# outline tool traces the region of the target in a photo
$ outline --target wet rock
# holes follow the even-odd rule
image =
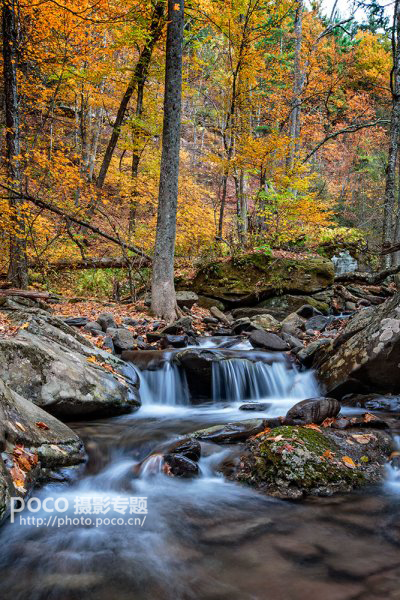
[[[271,404],[269,403],[254,402],[250,402],[244,404],[239,407],[239,410],[248,411],[264,411],[268,410],[271,406]]]
[[[192,460],[182,455],[173,453],[164,455],[164,465],[163,470],[166,474],[178,477],[189,478],[195,477],[199,475],[200,471],[198,464]]]
[[[383,395],[374,393],[376,394],[369,394],[365,395],[359,394],[353,394],[345,396],[341,399],[342,404],[346,406],[359,407],[374,411],[395,412],[400,412],[400,396],[392,395]]]
[[[315,331],[323,331],[326,327],[331,321],[331,318],[321,315],[316,315],[307,320],[305,327],[308,329]]]
[[[227,337],[232,335],[232,331],[231,329],[223,328],[219,328],[219,329],[214,331],[213,334],[214,336]]]
[[[161,333],[151,332],[146,332],[146,338],[149,343],[152,343],[157,342],[161,340],[163,336]]]
[[[130,350],[134,348],[135,344],[135,339],[133,334],[130,330],[122,328],[108,328],[106,332],[107,336],[111,337],[116,352],[120,353],[126,350]]]
[[[282,335],[282,339],[289,344],[289,345],[291,349],[295,349],[296,348],[300,350],[300,349],[304,348],[304,343],[298,338],[292,335],[287,333],[283,333]]]
[[[121,355],[122,360],[133,364],[141,370],[157,370],[162,368],[165,363],[167,359],[165,351],[154,350],[150,350],[138,351],[132,350],[134,351],[124,351]]]
[[[303,304],[296,312],[299,316],[305,319],[309,319],[315,316],[316,316],[323,314],[313,306],[309,304]]]
[[[197,294],[191,291],[177,291],[176,293],[176,297],[177,303],[179,307],[186,307],[190,309],[198,300],[199,299]]]
[[[203,318],[203,322],[206,324],[214,325],[218,325],[219,324],[219,320],[217,318],[213,317],[209,316],[211,317],[205,317]]]
[[[190,392],[192,399],[199,400],[205,399],[209,400],[212,393],[212,365],[214,361],[221,358],[218,353],[204,349],[189,349],[179,352],[174,358],[175,362],[180,365],[185,371]]]
[[[334,418],[340,413],[341,405],[339,401],[333,398],[319,397],[321,398],[312,398],[301,401],[295,404],[287,413],[285,419],[285,423],[294,425],[307,424],[313,423],[318,424],[322,423],[326,418]]]
[[[100,314],[97,320],[103,331],[106,332],[108,328],[117,328],[113,315],[110,313],[106,313],[106,312]]]
[[[351,391],[355,392],[354,383],[358,382],[360,394],[367,385],[372,392],[389,393],[396,393],[400,388],[400,370],[397,366],[400,362],[400,294],[398,293],[377,308],[362,311],[355,317],[351,319],[341,335],[335,340],[334,347],[318,364],[318,376],[330,394],[337,396],[342,396]],[[348,390],[349,379],[353,384],[352,390]]]
[[[124,325],[128,326],[132,326],[134,327],[138,325],[139,321],[130,317],[124,317],[122,321]]]
[[[247,452],[242,458],[241,465],[236,477],[240,481],[256,487],[267,494],[282,498],[298,499],[308,495],[324,496],[345,492],[369,483],[375,483],[383,479],[385,471],[385,464],[392,451],[393,443],[389,433],[378,431],[366,434],[356,432],[338,431],[324,429],[320,431],[303,427],[282,426],[255,438],[250,439],[247,444]]]
[[[61,467],[77,465],[83,461],[85,457],[83,444],[76,434],[65,425],[32,403],[14,392],[0,380],[0,438],[2,454],[0,458],[0,522],[7,514],[11,496],[23,496],[29,493],[39,479],[43,481],[48,480],[47,472]],[[11,478],[12,469],[19,468],[19,474],[15,481]]]
[[[201,446],[199,442],[195,439],[191,438],[184,438],[186,439],[179,440],[170,445],[167,450],[167,454],[178,454],[190,459],[191,460],[196,462],[200,459],[201,453]]]
[[[64,323],[65,323],[70,326],[77,327],[84,327],[89,321],[90,320],[86,317],[68,317],[64,319]]]
[[[253,347],[258,348],[262,348],[266,350],[273,351],[283,352],[288,350],[289,348],[288,344],[276,334],[263,331],[252,331],[249,336],[249,340]]]
[[[249,318],[243,317],[245,318],[238,319],[233,322],[231,326],[232,330],[232,332],[236,335],[240,335],[241,333],[254,330],[256,328],[250,320]]]
[[[297,357],[302,364],[307,367],[311,367],[316,357],[322,349],[328,347],[331,343],[329,339],[319,339],[312,342],[298,352]]]
[[[75,330],[67,325],[61,320],[42,311],[28,314],[21,312],[13,316],[18,322],[29,323],[25,329],[20,329],[17,335],[11,338],[0,338],[0,377],[15,392],[55,415],[70,419],[78,417],[120,414],[140,405],[137,390],[131,388],[120,374],[118,378],[100,365],[108,365],[117,370],[123,368],[123,363],[103,350],[99,349]]]
[[[170,334],[175,335],[183,333],[193,333],[193,329],[192,324],[193,322],[191,317],[187,316],[186,317],[182,317],[170,325],[162,329],[161,333],[166,334]]]
[[[251,436],[256,434],[262,431],[264,427],[264,423],[263,419],[253,419],[224,425],[219,425],[196,431],[190,435],[196,439],[217,443],[228,443],[245,440]]]
[[[88,321],[83,328],[85,332],[86,331],[95,337],[99,337],[98,336],[103,334],[104,333],[100,324],[96,321]]]
[[[188,344],[189,339],[187,335],[174,335],[168,334],[163,336],[161,340],[161,347],[164,348],[170,347],[179,348],[185,348]]]
[[[285,318],[282,322],[281,333],[288,333],[296,337],[302,337],[304,333],[305,329],[305,325],[306,321],[296,313],[292,313]]]

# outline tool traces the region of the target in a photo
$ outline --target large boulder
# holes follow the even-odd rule
[[[292,312],[296,312],[305,318],[309,318],[308,316],[299,312],[300,309],[304,306],[310,307],[313,312],[310,316],[320,313],[326,314],[329,313],[331,301],[326,302],[319,300],[312,296],[297,295],[289,294],[285,294],[276,297],[268,298],[258,305],[268,311],[279,319],[283,319]]]
[[[400,294],[398,293],[382,305],[378,307],[361,311],[351,319],[341,335],[335,341],[333,345],[318,360],[318,375],[328,394],[340,397],[347,393],[369,391],[375,391],[383,393],[398,392],[400,385]]]
[[[51,478],[55,469],[77,465],[85,459],[83,443],[74,432],[65,425],[35,405],[14,392],[0,379],[0,443],[1,447],[0,468],[0,521],[6,517],[11,497],[16,496],[25,496],[39,480],[43,481]]]
[[[393,440],[388,432],[355,428],[347,431],[289,426],[281,426],[250,439],[248,443],[247,453],[242,457],[241,465],[236,477],[239,481],[253,486],[270,495],[281,498],[298,499],[308,495],[319,496],[328,496],[334,493],[343,493],[364,485],[381,481],[385,475],[385,465],[393,450]]]
[[[341,405],[337,399],[321,397],[322,398],[311,398],[303,400],[295,404],[287,413],[285,419],[285,424],[292,425],[321,424],[327,419],[334,418],[340,413]]]
[[[13,390],[22,396],[55,415],[67,418],[120,414],[140,405],[136,382],[126,380],[119,372],[125,364],[98,348],[61,320],[43,311],[16,312],[13,319],[23,325],[14,337],[0,338],[0,377]]]
[[[195,292],[221,300],[227,306],[252,306],[267,298],[287,292],[308,295],[326,288],[333,283],[334,274],[332,261],[319,257],[293,259],[269,257],[261,253],[251,253],[225,260],[215,261],[200,269],[193,281],[192,286]]]

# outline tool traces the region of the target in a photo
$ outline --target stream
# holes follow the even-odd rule
[[[185,377],[169,358],[160,370],[140,372],[142,406],[137,412],[119,417],[70,425],[84,441],[89,461],[78,470],[65,470],[63,481],[46,485],[34,494],[40,498],[67,498],[71,508],[60,516],[74,518],[73,507],[76,498],[107,497],[112,505],[106,518],[122,518],[115,507],[133,497],[147,498],[147,514],[134,514],[136,524],[37,526],[10,522],[2,528],[2,544],[0,554],[1,600],[307,600],[311,596],[318,600],[400,598],[400,482],[395,471],[389,471],[385,484],[354,493],[326,498],[313,498],[300,503],[277,500],[228,480],[222,475],[240,455],[240,445],[219,445],[202,442],[201,476],[190,480],[169,477],[162,472],[157,454],[179,437],[208,426],[254,418],[283,415],[296,401],[318,395],[318,386],[311,372],[299,372],[280,355],[268,363],[259,359],[246,343],[230,347],[230,360],[213,365],[212,399],[199,405],[191,402]],[[238,407],[248,400],[261,400],[270,406],[263,412],[244,412]],[[203,341],[204,348],[220,347],[224,341]],[[42,511],[34,515],[50,517]]]

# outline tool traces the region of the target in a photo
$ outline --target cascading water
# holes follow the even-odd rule
[[[203,442],[199,465],[201,476],[187,480],[168,476],[163,468],[165,451],[179,439],[198,429],[243,420],[249,417],[238,406],[242,401],[268,399],[268,409],[251,417],[263,418],[284,414],[291,405],[304,398],[318,395],[318,387],[311,372],[299,372],[279,355],[258,360],[253,350],[242,341],[236,357],[231,346],[223,360],[216,360],[213,365],[213,393],[208,404],[191,406],[188,387],[184,373],[173,361],[173,353],[163,357],[158,370],[140,370],[130,364],[132,379],[139,376],[143,406],[135,413],[111,419],[73,425],[85,441],[90,457],[85,476],[70,483],[51,484],[34,494],[41,498],[68,498],[70,511],[60,516],[74,518],[72,510],[76,497],[88,500],[101,496],[118,506],[133,496],[147,497],[148,513],[140,526],[96,525],[78,525],[48,526],[46,522],[50,515],[42,510],[34,515],[45,520],[41,526],[9,524],[3,529],[4,543],[0,552],[1,600],[155,600],[263,600],[267,597],[303,600],[311,594],[331,600],[369,597],[369,588],[363,586],[360,573],[370,573],[375,560],[382,560],[384,567],[398,564],[398,550],[382,540],[381,532],[371,527],[371,501],[377,502],[376,497],[366,497],[365,527],[359,524],[363,516],[363,498],[349,496],[334,504],[334,520],[330,521],[332,510],[330,502],[296,505],[265,497],[251,489],[225,479],[221,472],[240,457],[243,447],[222,446]],[[109,513],[84,517],[117,519],[123,516],[112,507]],[[377,511],[386,515],[386,499],[379,498]],[[398,471],[389,473],[389,482],[395,484]],[[228,341],[217,341],[219,354]],[[396,512],[390,526],[395,532]],[[355,576],[347,575],[354,565]],[[208,339],[207,348],[215,348]],[[342,569],[346,576],[337,578]],[[353,527],[352,510],[356,519]],[[396,510],[397,502],[389,510]]]
[[[235,358],[215,362],[212,367],[213,385],[213,401],[222,401],[220,400],[239,402],[244,400],[277,399],[302,399],[317,395],[318,388],[312,373],[300,373],[293,367],[288,368],[285,362],[280,360],[269,364],[259,361],[255,362],[244,359]]]

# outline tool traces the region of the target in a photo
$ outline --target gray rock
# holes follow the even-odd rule
[[[29,493],[38,480],[46,480],[48,470],[77,465],[84,460],[85,454],[83,444],[76,434],[65,425],[35,405],[14,392],[0,380],[0,438],[2,454],[0,458],[0,521],[6,517],[11,496],[23,496]],[[24,457],[31,462],[31,467],[28,471],[25,466],[19,464],[15,453],[17,444],[23,448]],[[21,486],[17,487],[8,471],[16,465],[22,470]]]
[[[211,315],[218,319],[221,322],[226,325],[230,326],[233,322],[233,318],[225,314],[216,306],[211,306],[210,311]]]
[[[334,418],[340,413],[341,405],[339,401],[333,398],[319,397],[321,398],[312,398],[301,401],[295,404],[287,413],[285,419],[285,423],[289,425],[301,425],[314,423],[316,424],[320,424],[327,418]]]
[[[261,432],[264,428],[264,423],[263,419],[252,419],[248,420],[224,425],[218,425],[194,432],[194,433],[190,435],[196,439],[217,443],[229,443],[237,441],[243,441],[251,436]]]
[[[164,467],[163,471],[168,475],[173,476],[186,478],[190,478],[195,477],[199,475],[200,471],[198,464],[194,461],[187,457],[179,454],[168,454],[164,455]]]
[[[191,317],[187,316],[186,317],[182,317],[173,323],[165,327],[161,332],[163,334],[169,334],[176,335],[182,333],[193,333],[193,329],[192,324],[193,322]]]
[[[198,300],[199,299],[197,294],[191,291],[177,291],[176,293],[176,297],[177,303],[179,307],[183,307],[192,308],[192,307]]]
[[[0,338],[0,377],[15,392],[55,415],[69,418],[117,414],[128,411],[140,404],[137,393],[128,384],[124,384],[122,376],[118,378],[101,367],[101,363],[110,365],[116,369],[122,369],[123,363],[94,345],[61,320],[41,311],[34,313],[18,313],[15,318],[29,325],[12,338]]]
[[[306,321],[302,317],[295,313],[292,313],[286,317],[282,322],[281,333],[288,333],[296,337],[301,337],[305,330],[305,325]]]
[[[287,342],[289,345],[291,349],[297,348],[301,349],[304,348],[304,343],[298,338],[288,333],[283,333],[282,336],[283,340]]]
[[[232,331],[235,335],[239,335],[244,332],[247,331],[251,331],[255,329],[256,327],[252,323],[249,318],[246,317],[235,320],[232,324],[231,327],[232,327]]]
[[[328,347],[331,343],[329,339],[319,339],[312,342],[307,346],[303,348],[297,353],[297,357],[303,365],[307,367],[311,367],[316,357],[319,353],[323,347]]]
[[[218,325],[219,324],[219,320],[217,318],[213,317],[209,316],[211,317],[205,317],[203,318],[203,322],[206,324],[214,325]]]
[[[307,304],[303,304],[296,312],[297,314],[302,317],[306,319],[309,319],[315,316],[323,314],[318,310],[311,305]]]
[[[189,437],[177,441],[173,443],[169,446],[167,450],[167,454],[179,454],[186,457],[193,461],[197,462],[200,458],[201,454],[201,446],[199,442],[195,439]]]
[[[97,321],[101,327],[104,332],[106,332],[108,328],[117,328],[113,315],[110,313],[101,313],[98,318]]]
[[[88,321],[83,328],[83,329],[89,333],[90,333],[95,337],[97,337],[103,333],[103,331],[101,325],[96,321]]]
[[[253,347],[258,348],[262,348],[266,350],[283,352],[289,349],[288,343],[275,334],[263,331],[252,331],[249,336],[249,340]]]
[[[172,347],[177,348],[185,348],[188,344],[189,339],[187,335],[175,335],[167,334],[161,338],[161,347],[164,348]]]
[[[199,295],[199,298],[197,302],[198,306],[209,310],[214,306],[218,308],[219,310],[224,311],[225,307],[223,303],[213,298],[210,298],[205,296]]]
[[[64,321],[67,325],[75,327],[84,327],[89,321],[90,320],[86,317],[68,317],[64,319]]]
[[[244,404],[239,407],[239,410],[248,411],[264,411],[268,410],[271,406],[271,404],[269,403],[254,402],[250,402]]]
[[[111,337],[116,352],[120,353],[126,350],[132,350],[135,346],[135,339],[133,334],[130,330],[122,328],[108,328],[106,332],[107,336]]]
[[[371,392],[390,393],[397,393],[400,388],[400,370],[398,366],[400,362],[400,293],[396,294],[380,306],[361,311],[350,320],[343,332],[334,342],[334,347],[324,356],[319,364],[318,374],[320,379],[328,391],[340,397],[349,391],[362,393],[367,386]]]
[[[261,315],[258,315],[251,318],[251,322],[255,325],[260,327],[266,331],[278,331],[280,328],[280,322],[271,315],[269,314],[265,314]]]
[[[326,327],[332,320],[331,318],[321,315],[316,315],[307,320],[306,324],[305,326],[307,330],[319,331],[323,331]]]

